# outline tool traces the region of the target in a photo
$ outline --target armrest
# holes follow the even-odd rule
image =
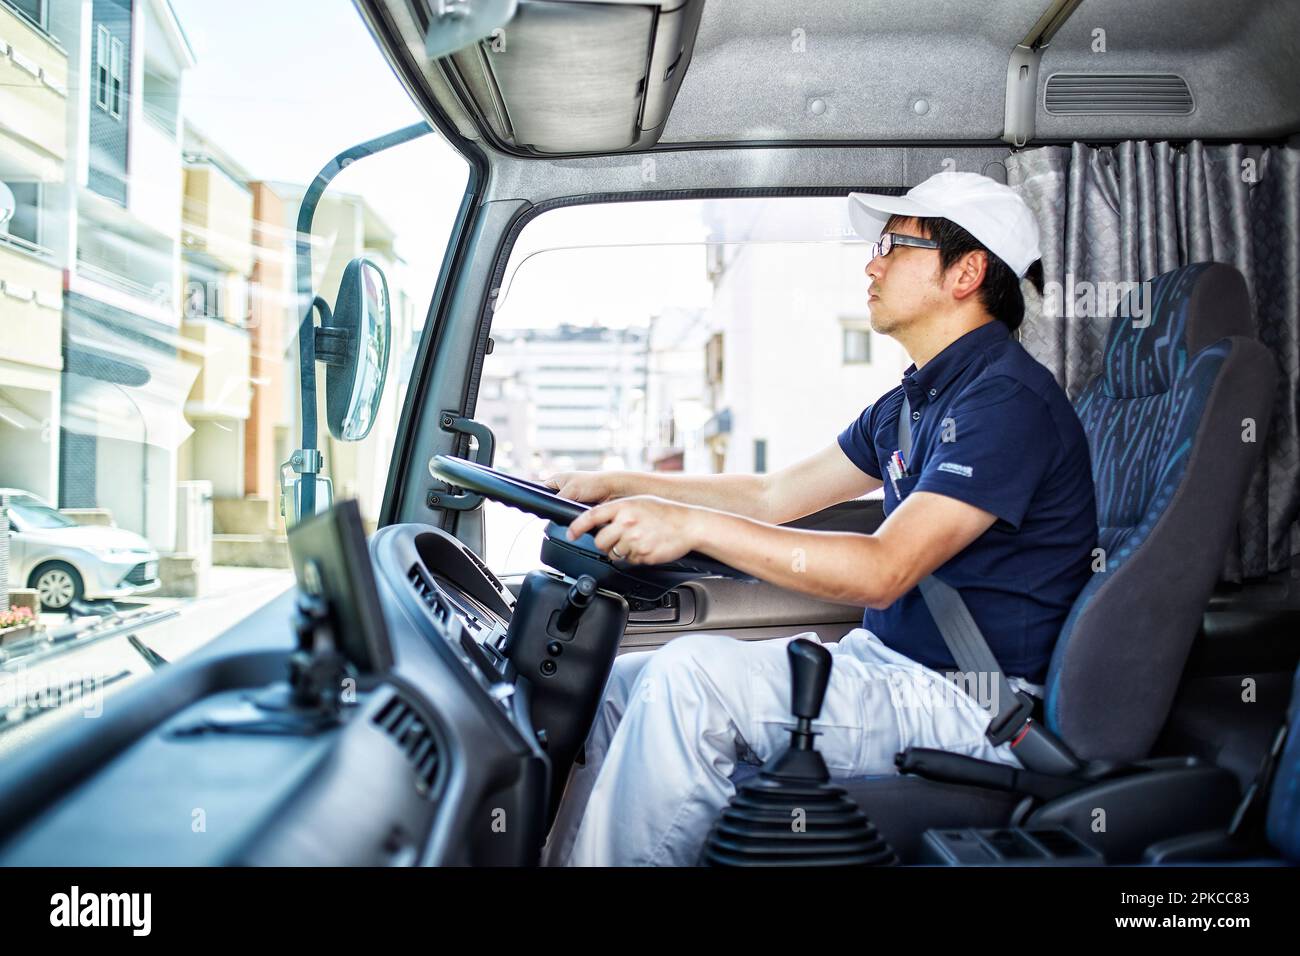
[[[1148,847],[1163,841],[1228,827],[1241,798],[1240,785],[1232,771],[1184,759],[1143,761],[1136,772],[1087,782],[1082,788],[1047,802],[1031,812],[1022,824],[1027,827],[1061,825],[1102,852],[1109,864],[1139,863]]]
[[[895,756],[895,763],[901,773],[909,773],[932,780],[978,786],[985,788],[1030,795],[1044,802],[1086,786],[1089,781],[1070,777],[1059,777],[1017,768],[1009,765],[931,748],[910,747]]]
[[[1243,841],[1232,837],[1226,830],[1218,829],[1191,833],[1168,838],[1152,844],[1144,851],[1143,862],[1150,864],[1162,864],[1231,861],[1242,860],[1260,856],[1260,852]]]

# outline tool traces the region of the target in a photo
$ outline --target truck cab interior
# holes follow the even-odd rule
[[[1058,755],[1023,771],[916,748],[899,756],[897,772],[834,782],[872,836],[840,854],[827,842],[807,858],[763,845],[761,814],[720,823],[723,863],[1286,865],[1300,862],[1300,737],[1287,731],[1300,655],[1300,337],[1300,6],[1288,0],[990,0],[976,4],[827,0],[517,0],[458,6],[426,0],[356,0],[359,17],[429,126],[465,158],[470,172],[408,380],[377,529],[365,540],[347,501],[318,516],[309,442],[299,463],[301,527],[291,534],[299,584],[193,654],[118,692],[99,721],[70,723],[0,764],[0,864],[53,865],[534,866],[615,656],[700,632],[758,641],[811,630],[831,642],[859,625],[863,610],[778,588],[695,552],[667,565],[627,567],[563,530],[584,508],[517,472],[484,416],[486,375],[504,335],[493,323],[532,270],[548,269],[535,235],[560,219],[634,222],[672,204],[711,203],[743,221],[752,202],[796,203],[825,217],[750,224],[738,244],[842,239],[844,197],[851,191],[903,191],[944,169],[977,171],[1019,189],[1040,222],[1046,277],[1063,296],[1033,298],[1021,339],[1068,390],[1090,441],[1104,559],[1067,618],[1034,720]],[[507,572],[485,559],[493,502],[547,521],[536,550]],[[863,497],[790,520],[792,527],[870,533],[883,519],[879,500]],[[1126,297],[1092,323],[1063,307],[1080,281],[1124,284],[1149,307],[1138,323]],[[302,373],[330,389],[329,430],[344,430],[327,377],[339,370],[308,309],[303,328],[317,349]],[[817,666],[793,663],[792,724],[816,694]],[[352,692],[306,720],[298,704],[343,673]],[[785,403],[816,408],[815,383],[787,382]],[[844,422],[809,415],[801,427],[829,442]],[[207,839],[172,823],[204,807]],[[758,767],[738,769],[741,791],[762,777]]]

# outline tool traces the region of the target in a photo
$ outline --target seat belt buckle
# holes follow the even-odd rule
[[[1017,700],[1015,707],[1001,712],[990,722],[985,735],[995,747],[1015,738],[1016,744],[1030,725],[1034,707],[1034,698],[1024,691],[1013,691]]]

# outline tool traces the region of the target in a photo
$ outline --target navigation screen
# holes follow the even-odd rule
[[[393,656],[386,624],[383,617],[358,506],[355,500],[349,499],[289,529],[288,540],[299,589],[302,593],[322,597],[329,607],[330,623],[337,648],[361,674],[376,674],[392,669]]]

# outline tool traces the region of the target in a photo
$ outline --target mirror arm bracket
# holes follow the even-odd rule
[[[352,336],[351,330],[344,328],[330,328],[318,325],[315,329],[315,338],[314,347],[316,360],[325,364],[340,366],[346,362],[347,349]]]
[[[288,462],[294,472],[300,474],[315,474],[320,472],[323,467],[323,453],[318,449],[298,449]]]
[[[331,479],[319,477],[319,473],[324,469],[324,459],[322,451],[314,448],[308,449],[295,449],[289,460],[281,464],[279,471],[280,501],[280,515],[286,518],[286,528],[296,524],[303,514],[309,515],[316,513],[302,511],[298,506],[297,498],[303,493],[295,490],[300,486],[310,486],[314,489],[318,482],[325,482],[328,486]],[[327,507],[332,501],[332,487],[327,487],[325,491]],[[306,481],[300,478],[297,483],[291,478],[294,474],[306,477]],[[313,494],[313,508],[319,511],[316,500]]]

